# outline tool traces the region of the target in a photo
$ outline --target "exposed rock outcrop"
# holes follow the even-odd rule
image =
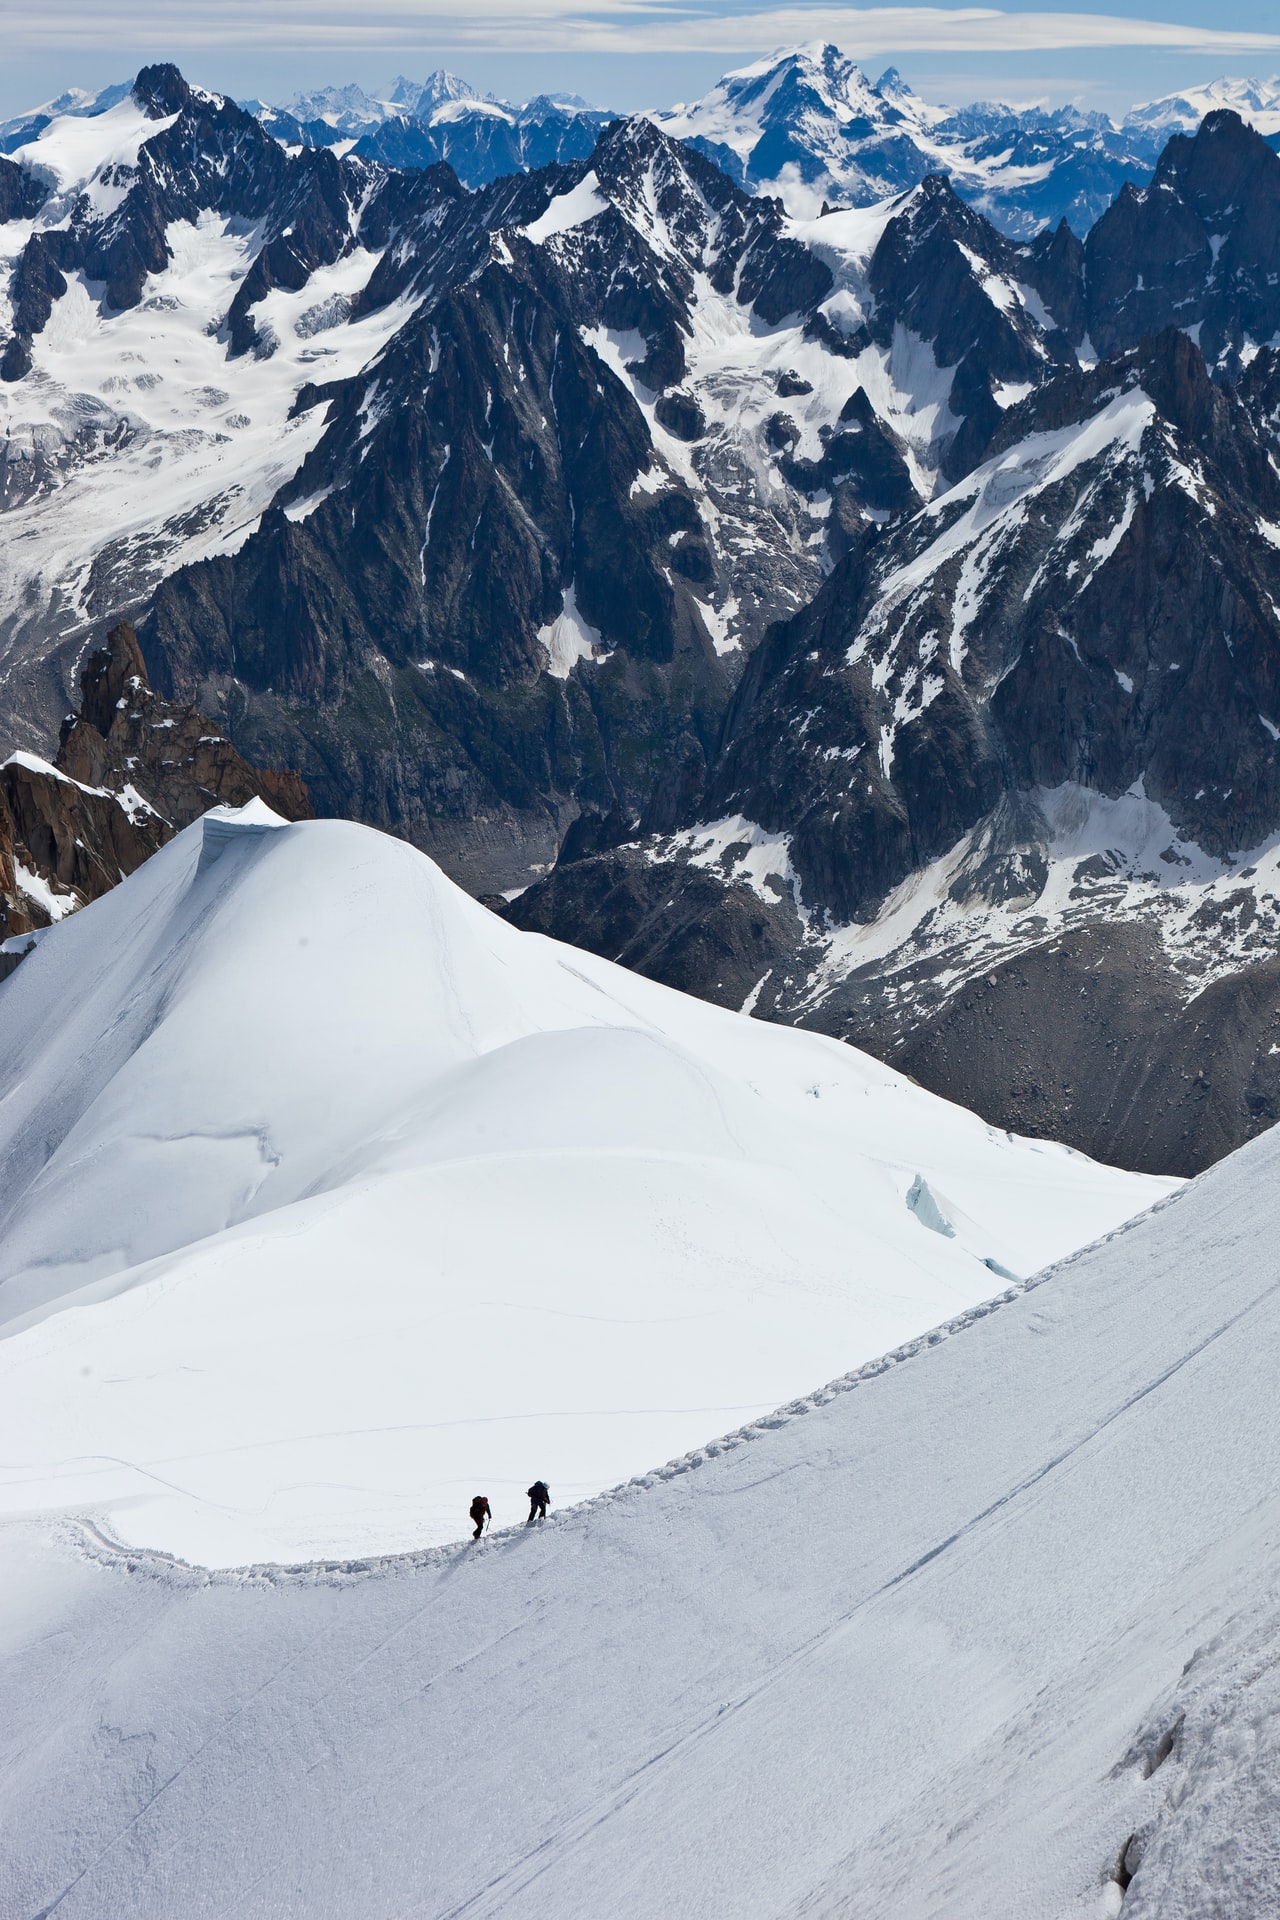
[[[1091,372],[1068,368],[1003,417],[985,462],[946,497],[851,551],[810,608],[775,630],[747,665],[703,788],[655,830],[560,864],[509,909],[517,923],[588,945],[673,985],[852,1039],[1004,1126],[1046,1134],[1145,1170],[1194,1172],[1277,1118],[1275,956],[1280,930],[1280,484],[1271,455],[1274,378],[1264,363],[1247,393],[1211,381],[1194,343],[1173,329]]]
[[[1249,349],[1272,339],[1280,328],[1280,155],[1233,111],[1209,113],[1194,136],[1175,135],[1164,149],[1150,185],[1140,189],[1128,184],[1091,230],[1084,247],[1084,283],[1088,330],[1096,350],[1105,355],[1133,347],[1142,337],[1174,324],[1194,333],[1210,365],[1238,374]]]
[[[11,950],[0,958],[12,965],[18,937],[40,929],[110,890],[183,827],[215,805],[241,806],[256,796],[290,820],[313,817],[305,785],[296,773],[255,770],[197,709],[166,702],[151,689],[134,629],[119,621],[83,669],[81,711],[66,720],[53,764],[21,752],[0,765],[0,936]]]

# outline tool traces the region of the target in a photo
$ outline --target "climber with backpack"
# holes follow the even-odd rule
[[[486,1496],[476,1495],[470,1505],[469,1514],[475,1528],[473,1539],[480,1539],[486,1524],[491,1521],[491,1511],[489,1502]]]
[[[539,1479],[526,1491],[531,1504],[528,1524],[532,1524],[535,1519],[541,1520],[545,1519],[550,1497],[549,1490],[545,1482]]]

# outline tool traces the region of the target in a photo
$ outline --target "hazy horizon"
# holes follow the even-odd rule
[[[322,59],[306,54],[295,63],[276,56],[253,65],[240,58],[187,57],[159,48],[130,62],[95,51],[90,58],[68,54],[65,73],[43,68],[45,83],[22,84],[11,69],[0,77],[0,118],[11,119],[31,111],[78,87],[90,93],[131,80],[142,66],[171,59],[192,82],[237,99],[258,98],[283,107],[295,94],[355,83],[373,98],[385,94],[399,75],[421,81],[443,68],[482,93],[519,103],[540,93],[577,93],[594,105],[626,111],[665,108],[701,96],[726,73],[764,57],[761,49],[744,49],[738,56],[705,54],[683,57],[550,54],[507,59],[442,49],[435,55],[411,48],[400,60],[360,55]],[[1225,64],[1197,57],[1144,61],[1147,85],[1122,87],[1088,76],[1017,71],[1027,62],[1008,59],[1002,72],[991,59],[940,66],[935,55],[923,69],[906,53],[852,57],[873,82],[892,65],[920,98],[961,106],[989,97],[1022,107],[1043,104],[1106,111],[1116,120],[1142,102],[1222,79],[1266,81],[1280,68],[1280,60]],[[663,69],[648,87],[644,83],[651,66]]]

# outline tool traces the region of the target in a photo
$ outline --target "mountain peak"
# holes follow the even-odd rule
[[[478,100],[481,96],[469,84],[448,70],[438,69],[430,74],[423,83],[414,83],[399,77],[387,98],[390,104],[401,105],[418,118],[427,118],[434,109],[452,102]]]
[[[904,80],[896,67],[891,66],[882,73],[875,83],[875,90],[888,98],[906,97],[914,98],[912,90]]]
[[[192,98],[191,89],[176,65],[168,62],[143,68],[136,77],[132,89],[134,99],[150,118],[161,119],[184,110]]]
[[[1280,131],[1280,75],[1265,81],[1249,78],[1221,77],[1202,86],[1137,105],[1125,117],[1123,127],[1165,138],[1176,132],[1194,133],[1206,115],[1221,109],[1231,109],[1250,122],[1260,134],[1270,135]]]

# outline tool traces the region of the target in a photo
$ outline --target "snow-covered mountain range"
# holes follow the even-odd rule
[[[652,115],[664,131],[700,149],[744,188],[782,196],[793,215],[815,216],[824,204],[871,206],[939,170],[1002,231],[1025,239],[1064,218],[1082,235],[1127,182],[1144,184],[1171,134],[1193,131],[1210,111],[1234,109],[1268,138],[1280,137],[1280,81],[1224,80],[1136,107],[1117,125],[1104,113],[983,101],[960,108],[934,106],[917,97],[894,68],[873,82],[834,45],[817,42],[784,51],[728,74],[703,98]],[[468,187],[484,185],[501,173],[584,156],[610,115],[575,98],[544,96],[519,107],[479,96],[455,75],[440,71],[421,84],[400,77],[376,99],[349,85],[297,97],[283,111],[249,103],[278,136],[297,144],[353,141],[356,152],[402,165],[422,166],[448,159]]]
[[[1280,1006],[1272,973],[1277,842],[1276,661],[1280,658],[1276,422],[1280,159],[1232,114],[1172,140],[1150,191],[1127,190],[1086,238],[1073,295],[1060,278],[1049,295],[1077,362],[1023,375],[1030,391],[1003,410],[976,465],[952,452],[952,484],[886,530],[873,526],[837,563],[816,601],[757,649],[735,694],[705,786],[647,837],[621,818],[582,863],[569,858],[515,906],[521,922],[586,940],[631,964],[716,997],[860,1038],[994,1120],[1047,1131],[1131,1164],[1197,1169],[1280,1113],[1273,1052]],[[917,239],[906,255],[922,297],[954,310],[935,256]]]
[[[569,94],[543,94],[518,105],[480,96],[459,77],[441,70],[418,83],[399,76],[381,97],[371,97],[357,87],[327,88],[295,97],[283,110],[252,101],[244,103],[278,139],[293,147],[324,145],[394,166],[421,169],[446,161],[467,187],[478,188],[505,174],[588,157],[601,129],[617,116]]]
[[[257,764],[301,773],[320,812],[352,815],[409,837],[479,895],[515,894],[520,919],[737,1006],[858,1036],[1003,1125],[1063,1135],[1101,1156],[1189,1172],[1275,1117],[1266,847],[1280,826],[1273,768],[1277,386],[1280,156],[1229,110],[1170,140],[1151,188],[1126,188],[1081,242],[1066,226],[1011,241],[935,174],[876,205],[800,219],[641,116],[609,125],[586,158],[464,189],[447,168],[397,169],[350,151],[280,144],[251,114],[160,67],[104,113],[58,115],[0,165],[0,249],[11,264],[4,346],[0,702],[14,745],[48,759],[84,655],[119,613],[135,613],[153,685]],[[1114,1010],[1159,978],[1159,1017],[1104,1016],[1084,1039],[1055,980],[1094,968],[1098,937],[1118,969]],[[1074,1082],[1083,1043],[1123,1071]],[[995,1018],[1002,1045],[975,1048],[973,1023]]]
[[[1016,108],[985,101],[958,110],[927,104],[912,92],[895,68],[873,82],[834,45],[815,42],[730,73],[702,99],[656,116],[667,131],[690,141],[752,190],[780,194],[796,213],[818,213],[823,203],[866,205],[917,184],[928,172],[948,172],[954,188],[1004,231],[1024,239],[1065,217],[1082,234],[1127,181],[1146,180],[1167,134],[1143,122],[1116,128],[1105,115],[1066,108]]]
[[[1280,1890],[1272,1832],[1280,1709],[1275,1654],[1280,1553],[1273,1372],[1280,1325],[1277,1135],[1253,1143],[1148,1216],[1039,1282],[573,1511],[450,1548],[339,1565],[221,1574],[103,1545],[86,1524],[44,1519],[0,1531],[0,1869],[15,1912],[81,1920],[193,1917],[503,1916],[505,1920],[866,1914],[1186,1920],[1273,1913]],[[160,1286],[114,1302],[133,1317],[128,1364],[67,1336],[67,1393],[129,1401],[155,1393],[138,1358],[175,1310]],[[249,1328],[287,1307],[292,1277],[267,1273],[244,1305]],[[369,1325],[380,1291],[363,1264],[345,1292]],[[264,1409],[294,1386],[298,1363],[263,1369]],[[53,1506],[87,1470],[68,1434]],[[227,1366],[226,1314],[191,1364]],[[181,1423],[208,1376],[192,1370],[169,1403]],[[324,1424],[337,1426],[348,1403],[335,1386]],[[299,841],[355,829],[287,829]],[[154,1469],[180,1481],[192,1461]]]
[[[936,181],[916,200],[799,223],[642,119],[614,123],[589,162],[506,178],[471,196],[440,171],[403,173],[322,148],[289,153],[233,104],[189,89],[173,70],[155,70],[106,114],[57,120],[7,161],[0,247],[12,264],[5,372],[4,710],[21,746],[43,749],[96,622],[153,603],[143,639],[160,690],[196,700],[261,762],[299,766],[325,811],[351,811],[420,839],[475,885],[509,889],[551,859],[584,794],[642,807],[670,759],[706,755],[742,656],[774,618],[802,606],[865,519],[903,512],[979,453],[1005,404],[1071,350],[1036,290],[1064,271],[1062,239],[1021,248],[1001,238]],[[903,249],[955,228],[953,304],[931,309]]]
[[[1193,132],[1210,111],[1233,110],[1275,144],[1280,138],[1280,76],[1267,80],[1225,78],[1133,107],[1118,124],[1102,112],[982,101],[954,108],[924,102],[892,67],[873,82],[833,44],[818,42],[783,50],[727,75],[701,99],[652,112],[657,125],[703,152],[748,190],[781,195],[794,215],[815,215],[824,203],[861,206],[885,199],[936,171],[947,172],[957,193],[1009,235],[1026,239],[1064,218],[1082,235],[1126,183],[1144,185],[1171,135]],[[290,148],[326,146],[403,167],[422,168],[447,160],[467,187],[479,188],[505,173],[587,158],[598,134],[616,114],[567,93],[543,94],[519,105],[482,95],[455,74],[440,70],[419,81],[401,75],[373,94],[352,83],[300,92],[281,105],[250,98],[239,103]],[[126,97],[127,82],[92,94],[75,90],[0,125],[0,153],[32,139],[54,116],[99,114]]]
[[[957,193],[1009,234],[1026,239],[1064,217],[1082,235],[1125,184],[1144,184],[1171,134],[1193,131],[1210,111],[1235,110],[1269,139],[1280,135],[1280,81],[1223,80],[1137,106],[1117,125],[1104,113],[983,101],[955,109],[920,100],[894,68],[872,81],[834,45],[818,42],[783,51],[728,74],[703,98],[652,115],[663,130],[701,150],[744,188],[780,195],[796,216],[815,216],[824,204],[867,206],[919,183],[928,172],[947,172]],[[468,187],[483,186],[502,172],[584,157],[611,114],[564,95],[543,96],[520,107],[478,96],[465,82],[442,70],[421,83],[399,78],[376,99],[349,85],[298,96],[282,110],[247,102],[280,137],[296,144],[353,142],[355,151],[399,165],[423,166],[448,159]]]
[[[597,1492],[811,1387],[833,1364],[866,1360],[1122,1222],[1173,1187],[1004,1135],[836,1041],[743,1019],[504,925],[405,843],[341,821],[289,825],[258,802],[207,813],[109,894],[49,929],[0,992],[0,1514],[92,1510],[114,1534],[209,1564],[367,1552],[456,1537],[477,1484],[506,1519],[535,1470],[566,1500]]]

